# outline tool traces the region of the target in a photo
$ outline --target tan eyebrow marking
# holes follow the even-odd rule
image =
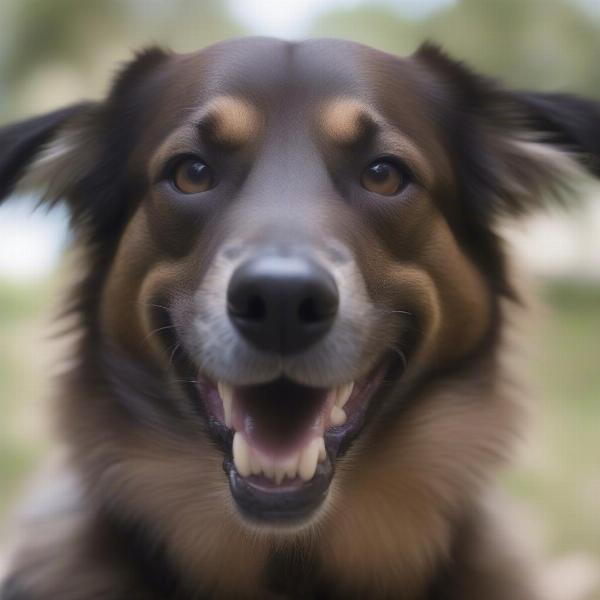
[[[264,124],[263,116],[256,106],[243,99],[231,96],[219,96],[212,99],[205,108],[199,124],[201,129],[205,130],[215,143],[226,146],[235,147],[240,147],[250,142],[258,136]]]
[[[377,126],[377,119],[368,105],[356,99],[343,97],[331,100],[323,106],[320,117],[320,123],[326,135],[335,143],[339,145],[350,145],[359,141],[369,130]]]
[[[422,180],[425,185],[430,185],[433,180],[433,173],[422,151],[414,140],[395,127],[387,123],[383,117],[371,106],[357,99],[348,97],[339,97],[330,100],[321,106],[317,119],[324,132],[334,144],[342,146],[351,146],[363,141],[372,134],[376,135],[384,146],[392,153],[400,157]]]

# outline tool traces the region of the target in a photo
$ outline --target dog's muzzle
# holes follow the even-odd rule
[[[261,254],[246,261],[237,268],[230,280],[227,293],[227,304],[229,317],[240,334],[258,349],[267,352],[286,355],[303,351],[324,337],[331,328],[338,312],[339,300],[338,288],[332,275],[314,260],[306,256],[283,256],[275,254]]]
[[[307,521],[326,500],[337,460],[362,429],[371,399],[379,388],[391,363],[388,352],[369,352],[378,321],[378,312],[370,299],[353,254],[340,244],[327,240],[322,244],[272,243],[257,246],[250,242],[224,246],[214,259],[195,295],[193,326],[179,329],[188,355],[194,359],[198,369],[193,395],[206,413],[208,429],[224,450],[224,465],[235,504],[246,518],[259,523],[297,524]]]

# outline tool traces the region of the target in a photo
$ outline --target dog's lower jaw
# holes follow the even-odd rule
[[[231,494],[242,517],[253,525],[279,529],[298,529],[314,521],[314,515],[327,498],[338,456],[360,435],[371,407],[379,398],[384,377],[391,372],[401,375],[405,366],[386,357],[359,381],[330,388],[313,388],[282,379],[260,386],[234,387],[220,382],[216,385],[205,379],[197,388],[197,398],[204,405],[210,432],[220,442],[225,455],[224,468],[229,482]]]

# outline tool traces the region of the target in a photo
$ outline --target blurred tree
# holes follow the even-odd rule
[[[128,13],[127,4],[118,0],[98,0],[90,2],[83,0],[16,0],[3,0],[13,5],[2,9],[10,13],[2,21],[2,29],[10,41],[10,47],[3,53],[0,76],[6,85],[14,85],[28,75],[32,68],[42,63],[53,61],[63,61],[73,63],[85,63],[86,57],[102,42],[106,35],[111,38],[125,33]]]
[[[67,0],[0,0],[0,106],[3,116],[44,109],[71,99],[76,100],[77,95],[92,96],[100,94],[105,88],[108,77],[114,70],[114,62],[127,60],[133,49],[153,43],[170,47],[178,51],[190,51],[222,39],[243,34],[242,29],[229,14],[224,3],[217,0]],[[36,102],[34,95],[43,95],[44,99]]]
[[[426,38],[442,44],[451,54],[468,62],[485,73],[496,75],[516,86],[543,89],[569,89],[600,96],[600,69],[596,66],[600,54],[600,21],[596,15],[575,0],[460,0],[450,5],[444,6],[419,19],[412,19],[393,7],[392,3],[362,4],[355,8],[331,11],[315,21],[312,28],[312,34],[349,38],[400,54],[409,54]]]

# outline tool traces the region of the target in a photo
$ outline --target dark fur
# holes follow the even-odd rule
[[[172,88],[184,95],[193,83],[173,54],[152,48],[139,56],[119,74],[107,99],[100,103],[84,103],[0,129],[0,198],[8,196],[32,164],[54,139],[76,140],[67,161],[49,174],[46,202],[66,201],[78,244],[83,250],[83,278],[72,288],[67,312],[76,315],[82,335],[73,352],[78,362],[63,382],[61,405],[63,432],[72,450],[72,467],[82,483],[80,510],[63,515],[59,531],[36,530],[51,546],[26,543],[3,590],[2,600],[49,600],[227,597],[228,576],[193,571],[185,560],[188,538],[174,536],[169,518],[187,506],[170,506],[167,489],[162,519],[154,519],[143,483],[121,494],[138,468],[161,464],[173,471],[171,452],[192,453],[203,418],[171,379],[166,383],[152,353],[131,360],[130,348],[105,332],[103,311],[111,309],[104,293],[132,221],[151,184],[142,166],[147,153],[139,144],[154,145],[176,121]],[[439,503],[444,522],[436,524],[427,516],[420,525],[428,559],[406,568],[403,541],[398,541],[396,570],[382,561],[380,571],[339,578],[345,567],[326,562],[315,538],[267,544],[260,572],[247,574],[253,586],[236,593],[250,597],[386,597],[435,600],[529,600],[533,597],[526,576],[500,540],[490,551],[491,518],[480,502],[486,482],[507,452],[521,416],[515,402],[499,388],[506,375],[501,362],[508,311],[514,313],[519,292],[511,278],[509,261],[495,228],[500,217],[517,217],[541,208],[551,195],[560,196],[567,179],[552,164],[512,142],[525,133],[536,144],[564,153],[565,164],[573,157],[592,174],[600,177],[600,109],[598,103],[568,95],[513,92],[455,62],[433,45],[426,45],[401,66],[412,77],[426,117],[452,171],[433,199],[456,241],[489,291],[489,323],[467,348],[452,352],[453,336],[435,350],[440,359],[421,364],[407,381],[391,381],[381,392],[383,407],[365,435],[378,435],[345,460],[373,464],[380,444],[389,447],[434,420],[456,405],[457,416],[476,413],[476,401],[497,406],[498,421],[486,434],[490,444],[467,446],[474,455],[461,455],[451,434],[440,454],[457,452],[438,468],[469,461],[457,478],[455,497],[442,484],[454,471],[413,474],[404,464],[415,483],[415,506]],[[350,44],[351,53],[337,64],[351,72],[365,56],[375,74],[381,65],[380,90],[386,88],[384,69],[401,68],[398,59]],[[169,257],[182,266],[191,244],[182,230],[168,250]],[[391,246],[399,232],[378,221],[367,225]],[[372,533],[357,529],[357,553],[370,551],[359,546],[367,542],[377,545]],[[394,515],[418,523],[421,515],[404,515],[404,504],[389,502]],[[189,365],[174,349],[180,378],[189,377]],[[171,327],[169,317],[154,310],[153,327]],[[215,227],[216,217],[203,214],[197,218],[202,227]],[[414,435],[409,448],[426,453],[427,444]],[[390,88],[387,103],[407,102]],[[215,250],[214,240],[203,249],[207,264]],[[337,52],[335,43],[322,42],[322,53]],[[172,351],[176,342],[167,333],[161,344]],[[255,65],[257,79],[269,72],[270,66]],[[127,339],[134,345],[144,346],[133,331]],[[369,250],[362,250],[365,264],[369,264]],[[374,293],[385,294],[384,281]],[[375,495],[369,510],[378,511]],[[171,438],[181,445],[170,450]],[[143,462],[145,451],[156,453]],[[444,166],[433,158],[434,170]],[[255,547],[247,546],[248,561]],[[235,59],[226,64],[235,72]],[[107,480],[115,465],[118,473]],[[189,529],[197,526],[190,516]]]

